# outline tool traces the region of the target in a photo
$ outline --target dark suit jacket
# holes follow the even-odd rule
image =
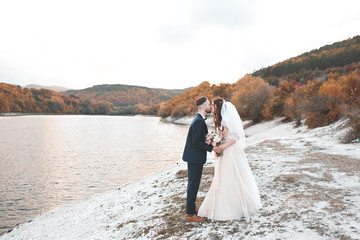
[[[207,151],[211,152],[214,148],[212,146],[205,143],[205,137],[208,131],[205,121],[202,116],[198,113],[192,122],[189,129],[186,141],[185,149],[184,150],[182,159],[186,162],[193,163],[204,164],[206,161]]]

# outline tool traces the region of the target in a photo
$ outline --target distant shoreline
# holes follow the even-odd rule
[[[156,115],[132,114],[92,114],[74,113],[0,113],[0,116],[6,117],[9,116],[9,117],[14,116],[18,116],[37,115],[72,115],[76,115],[93,116],[137,116],[156,117],[160,117]]]

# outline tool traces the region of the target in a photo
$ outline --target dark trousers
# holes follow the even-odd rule
[[[195,203],[200,183],[202,174],[203,166],[203,164],[200,164],[188,163],[188,180],[187,191],[186,212],[188,214],[195,214]]]

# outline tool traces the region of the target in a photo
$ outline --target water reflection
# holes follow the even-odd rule
[[[24,116],[20,117],[0,117],[0,181],[0,232],[5,231],[19,223],[30,219],[40,213],[69,202],[86,198],[94,194],[110,190],[154,172],[171,166],[180,160],[188,127],[184,126],[163,123],[154,117],[95,116]]]

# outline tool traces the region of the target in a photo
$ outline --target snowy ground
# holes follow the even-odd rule
[[[283,123],[279,119],[251,126],[245,130],[248,145],[246,149],[247,156],[256,178],[264,207],[257,214],[247,219],[223,222],[207,221],[203,223],[186,223],[185,218],[185,207],[187,176],[185,163],[180,162],[177,166],[157,174],[145,178],[113,191],[95,196],[87,200],[65,206],[44,214],[27,223],[22,224],[9,233],[0,236],[0,240],[11,239],[178,239],[360,239],[360,144],[340,144],[338,139],[346,132],[346,121],[340,121],[330,126],[310,130],[303,126],[294,129],[293,123]],[[198,197],[198,207],[204,197],[211,183],[213,171],[213,155],[209,153]]]

